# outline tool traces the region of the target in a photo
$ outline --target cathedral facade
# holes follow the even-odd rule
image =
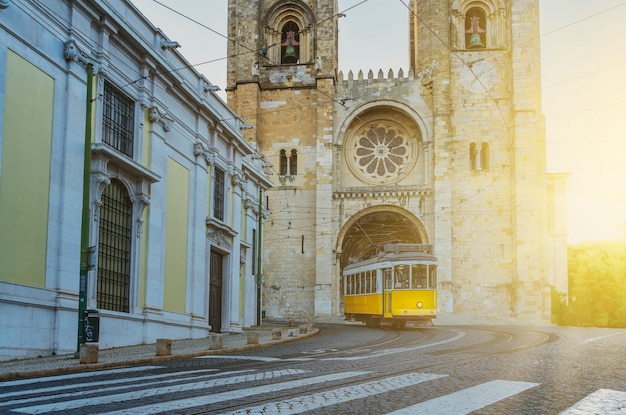
[[[264,208],[271,212],[265,222],[262,273],[263,314],[268,318],[332,319],[343,315],[341,271],[352,260],[363,257],[384,242],[429,244],[438,259],[438,314],[445,321],[508,321],[518,318],[545,322],[550,320],[552,287],[566,286],[566,246],[563,218],[553,213],[562,200],[564,175],[551,175],[546,172],[546,141],[541,92],[538,0],[413,0],[407,9],[407,33],[409,37],[409,68],[396,72],[379,70],[345,74],[338,71],[338,21],[342,16],[336,1],[302,0],[229,1],[228,103],[251,128],[244,130],[246,140],[256,143],[274,171],[274,187],[263,197]]]

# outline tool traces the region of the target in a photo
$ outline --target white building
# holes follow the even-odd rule
[[[62,1],[4,0],[0,2],[0,226],[0,359],[75,352],[84,335],[79,326],[83,308],[99,310],[99,347],[105,348],[153,342],[158,338],[196,338],[208,336],[209,331],[235,332],[256,324],[260,315],[257,298],[258,248],[262,238],[263,192],[271,186],[255,146],[245,141],[240,130],[245,124],[214,92],[216,87],[201,75],[177,51],[179,44],[156,28],[127,0]],[[83,209],[85,159],[89,164],[87,209]],[[87,254],[81,255],[87,247],[95,247],[92,270],[86,271]],[[81,274],[88,276],[80,296]],[[81,227],[89,231],[81,243]],[[85,141],[91,146],[85,158]]]

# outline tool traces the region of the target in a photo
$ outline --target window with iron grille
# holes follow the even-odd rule
[[[134,101],[128,97],[120,90],[105,80],[103,98],[104,102],[103,107],[103,126],[102,141],[124,154],[132,158],[133,154],[134,120]]]
[[[132,210],[132,203],[126,189],[120,181],[113,179],[110,185],[105,188],[102,197],[102,205],[100,209],[98,244],[97,297],[97,308],[129,313],[130,271]]]
[[[224,213],[225,191],[225,176],[224,171],[217,167],[216,167],[214,171],[214,178],[213,201],[213,216],[217,219],[223,221],[224,219]]]

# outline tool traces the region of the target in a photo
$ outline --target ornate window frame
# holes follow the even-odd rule
[[[264,24],[264,43],[267,48],[267,57],[270,61],[263,63],[271,65],[282,65],[282,57],[281,53],[282,47],[279,47],[284,40],[282,31],[287,23],[292,22],[299,28],[299,55],[298,64],[305,64],[314,63],[314,48],[315,34],[314,29],[315,19],[311,9],[300,1],[285,1],[277,4],[268,11]]]
[[[452,36],[451,43],[456,50],[475,50],[477,49],[468,49],[466,42],[466,20],[468,12],[472,9],[479,8],[484,13],[485,19],[482,27],[487,29],[485,34],[484,32],[485,47],[478,50],[505,48],[507,44],[507,33],[506,29],[507,13],[507,4],[502,0],[452,0],[451,4]]]

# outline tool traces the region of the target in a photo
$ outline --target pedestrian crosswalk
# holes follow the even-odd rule
[[[497,379],[456,390],[433,398],[411,402],[411,394],[403,401],[390,403],[381,398],[390,393],[412,387],[426,387],[433,382],[445,382],[452,377],[446,374],[418,372],[384,375],[366,370],[348,370],[335,373],[322,373],[307,369],[286,368],[271,370],[259,370],[253,369],[222,371],[215,369],[202,369],[173,372],[157,366],[146,366],[14,381],[0,382],[0,414],[56,414],[144,415],[162,413],[182,414],[206,408],[216,408],[210,412],[233,415],[268,413],[282,415],[321,410],[330,412],[338,405],[359,405],[359,401],[380,397],[383,404],[378,408],[370,408],[372,413],[395,415],[422,413],[440,413],[463,415],[506,400],[526,391],[541,387],[540,383]],[[601,389],[583,398],[575,405],[561,412],[562,415],[609,414],[623,414],[626,407],[626,392]]]

